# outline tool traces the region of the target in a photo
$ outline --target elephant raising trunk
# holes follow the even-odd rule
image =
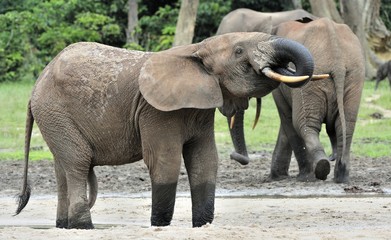
[[[276,37],[275,42],[276,59],[279,63],[283,62],[286,66],[280,64],[274,67],[262,69],[262,72],[267,76],[277,81],[283,82],[290,87],[294,88],[303,86],[310,80],[310,76],[312,76],[314,68],[312,57],[308,50],[296,42],[284,38]],[[235,160],[244,165],[249,164],[249,159],[246,146],[243,128],[244,109],[240,109],[235,112],[234,118],[229,117],[228,115],[227,120],[230,127],[230,132],[235,150],[235,151],[230,154],[231,159]],[[261,98],[257,98],[256,116],[253,127],[254,129],[259,118],[261,106]],[[259,52],[253,54],[262,56],[267,50],[261,45],[257,47]],[[287,67],[289,63],[293,63],[296,68],[296,72],[289,71]],[[308,77],[306,81],[301,81],[304,77]]]

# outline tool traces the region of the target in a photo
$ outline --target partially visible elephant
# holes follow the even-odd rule
[[[44,70],[37,81],[32,93],[28,106],[26,125],[25,163],[23,187],[16,214],[20,213],[27,203],[31,192],[28,182],[28,156],[32,127],[35,120],[54,157],[58,191],[56,227],[93,229],[90,211],[97,197],[97,180],[93,170],[94,166],[132,163],[143,159],[149,170],[152,184],[152,199],[151,226],[169,226],[173,215],[176,191],[182,156],[188,173],[192,199],[192,223],[195,228],[212,222],[214,215],[214,199],[218,159],[214,136],[214,114],[217,107],[227,116],[232,116],[237,111],[248,107],[248,97],[262,97],[278,87],[281,81],[295,87],[304,85],[313,73],[313,61],[309,51],[297,42],[261,33],[232,33],[207,39],[200,43],[178,47],[156,53],[124,50],[96,43],[83,42],[70,45],[57,55]],[[286,73],[287,61],[297,63],[298,70],[296,74],[289,73],[285,76],[278,73]],[[89,187],[89,196],[87,196],[87,183]]]
[[[319,18],[302,9],[298,9],[289,11],[275,12],[267,13],[269,12],[258,12],[250,9],[240,8],[228,13],[222,20],[217,31],[216,35],[220,35],[225,33],[238,32],[256,32],[271,33],[274,27],[281,23],[293,20],[299,20],[304,22]],[[243,129],[243,124],[244,110],[236,111],[235,121],[231,121],[231,118],[227,117],[228,124],[230,125],[229,129],[235,150],[235,151],[230,154],[231,159],[235,160],[244,165],[248,164],[250,160],[247,152]],[[261,98],[257,98],[257,111],[254,128],[258,120],[262,103]]]
[[[259,12],[249,9],[244,8],[240,8],[233,11],[227,14],[222,20],[219,26],[216,34],[219,35],[226,33],[237,32],[256,32],[271,33],[272,29],[279,24],[285,22],[293,20],[313,20],[318,18],[313,15],[302,9],[298,9],[294,10],[278,12]]]
[[[283,23],[276,27],[274,34],[298,41],[309,49],[314,58],[315,64],[314,74],[323,73],[329,74],[330,78],[317,81],[311,81],[301,89],[289,89],[282,85],[273,91],[273,97],[277,106],[281,122],[277,141],[272,158],[270,179],[275,180],[287,177],[292,153],[292,149],[298,162],[299,170],[298,180],[307,181],[318,179],[325,180],[330,171],[330,163],[320,142],[319,135],[323,122],[326,126],[327,133],[330,139],[333,151],[332,159],[336,159],[334,174],[334,182],[341,183],[349,181],[350,158],[350,149],[361,97],[364,81],[364,59],[360,42],[347,25],[335,23],[326,17],[306,23],[294,21]],[[236,155],[246,151],[245,145],[240,145]],[[237,142],[243,142],[242,134],[233,136]]]
[[[379,82],[383,80],[384,80],[387,76],[389,81],[390,87],[391,89],[391,59],[380,66],[377,71],[376,77],[376,81],[375,90],[377,90],[379,83]]]

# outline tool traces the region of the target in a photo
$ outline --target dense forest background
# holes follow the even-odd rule
[[[47,63],[59,52],[69,44],[80,41],[94,41],[118,47],[147,51],[159,51],[172,47],[174,40],[178,17],[182,1],[178,0],[133,0],[28,0],[0,0],[0,82],[7,81],[34,81]],[[214,35],[223,16],[235,9],[243,7],[266,12],[272,12],[289,10],[300,7],[310,12],[316,11],[315,4],[316,0],[305,0],[301,1],[287,0],[272,1],[268,0],[198,0],[197,5],[197,14],[192,42],[197,42]],[[377,6],[378,15],[387,29],[391,29],[391,0],[371,1],[371,5],[376,2],[382,7]],[[136,11],[136,19],[131,19],[132,11]],[[330,2],[334,3],[339,1],[329,0],[320,3]],[[390,39],[388,32],[383,39]],[[337,3],[335,9],[340,10]],[[351,3],[357,0],[350,0]],[[131,26],[132,31],[128,32]]]

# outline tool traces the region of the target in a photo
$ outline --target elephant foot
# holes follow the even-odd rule
[[[94,229],[94,226],[91,221],[84,222],[78,221],[69,221],[68,227],[66,228],[71,229]]]
[[[247,165],[249,162],[250,161],[249,157],[236,152],[233,152],[230,154],[230,158],[238,162],[243,165]]]
[[[325,159],[321,159],[316,163],[315,172],[315,177],[318,179],[322,180],[326,180],[327,178],[327,176],[330,172],[330,165],[329,161]]]
[[[316,181],[316,179],[314,175],[315,174],[307,173],[299,173],[298,177],[297,175],[297,180],[301,182],[312,182]]]
[[[284,180],[290,177],[289,174],[281,174],[271,173],[265,180],[265,182],[279,181]]]
[[[68,227],[68,219],[57,219],[56,222],[56,228],[62,228],[67,229]]]
[[[350,179],[349,178],[349,170],[348,172],[345,165],[338,164],[338,162],[337,161],[337,166],[334,172],[334,182],[337,183],[348,183]]]

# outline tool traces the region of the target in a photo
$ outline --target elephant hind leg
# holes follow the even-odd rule
[[[330,164],[328,160],[326,159],[322,159],[318,161],[317,161],[315,165],[315,177],[318,179],[322,180],[326,180],[328,175],[330,172]]]
[[[279,132],[275,148],[273,152],[271,166],[271,171],[268,180],[273,181],[277,180],[281,180],[289,177],[289,168],[291,160],[292,153],[292,149],[287,136],[282,126],[280,126]]]
[[[89,144],[84,138],[79,131],[72,123],[72,121],[60,116],[52,115],[53,123],[48,123],[40,127],[43,136],[54,156],[58,193],[58,201],[56,226],[62,228],[68,228],[89,229],[93,228],[87,197],[87,180],[90,169],[92,155],[92,151]]]

